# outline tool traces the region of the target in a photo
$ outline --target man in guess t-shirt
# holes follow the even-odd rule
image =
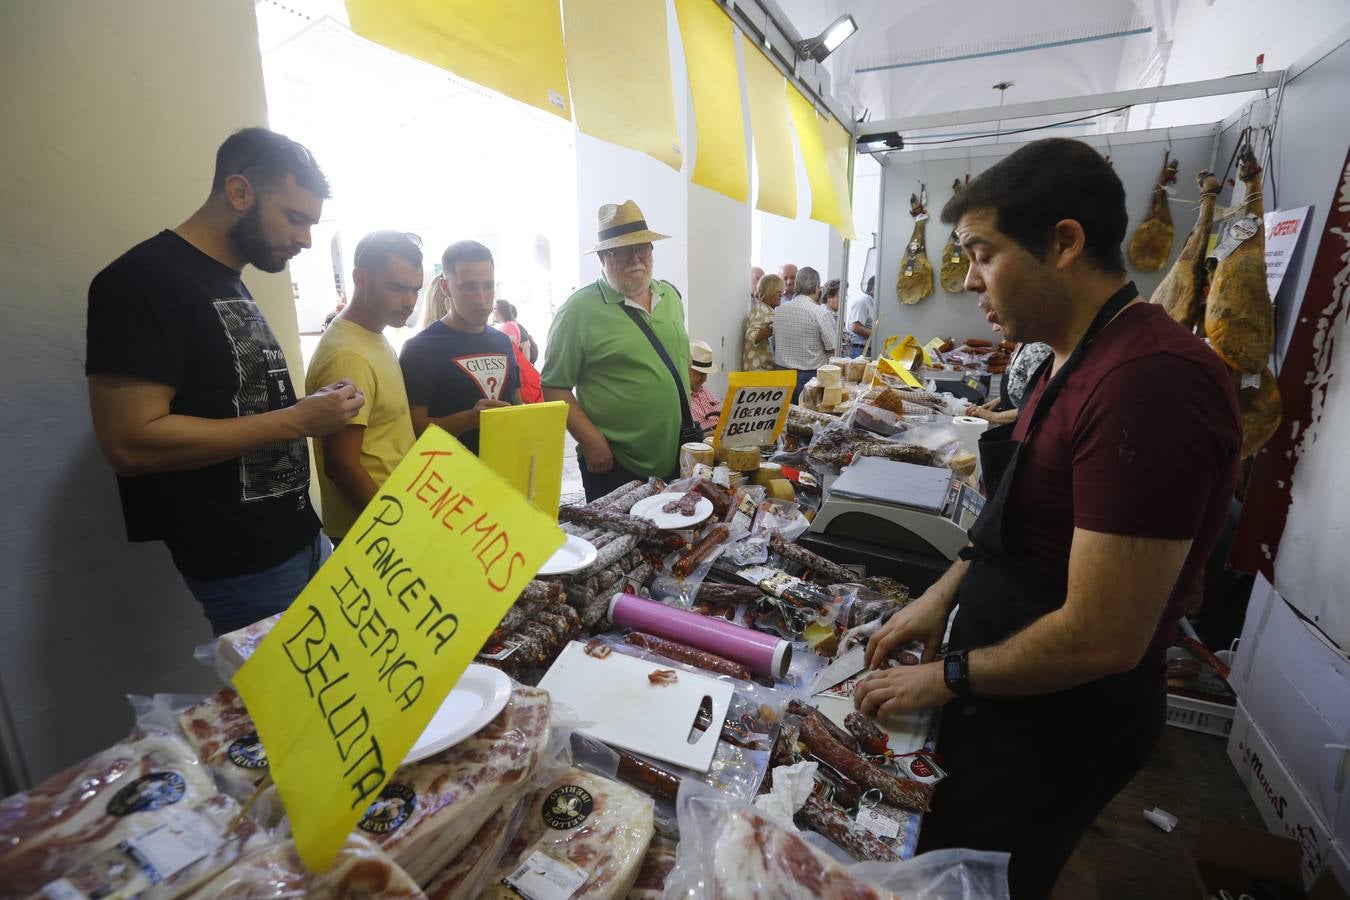
[[[478,453],[479,417],[480,411],[520,403],[520,377],[511,342],[507,335],[486,326],[493,312],[495,293],[495,267],[490,249],[475,241],[460,241],[447,248],[442,257],[444,279],[450,293],[448,313],[405,343],[400,357],[415,434],[419,435],[432,423],[456,436],[471,452]]]
[[[98,273],[89,289],[86,368],[91,412],[99,445],[117,473],[128,538],[133,541],[163,540],[218,636],[288,608],[330,550],[309,500],[308,437],[321,437],[344,428],[365,402],[359,390],[345,380],[322,386],[298,402],[282,350],[240,276],[246,264],[274,273],[309,244],[329,188],[323,174],[305,147],[265,128],[247,128],[232,135],[219,147],[210,197],[186,222],[139,243]]]
[[[923,663],[874,672],[854,689],[857,706],[880,717],[945,705],[936,749],[949,776],[938,786],[920,836],[920,850],[959,847],[1010,852],[1009,882],[1013,898],[1048,896],[1073,848],[1101,810],[1147,761],[1160,737],[1165,711],[1164,656],[1186,595],[1195,587],[1225,519],[1238,473],[1241,428],[1234,390],[1224,365],[1204,343],[1170,319],[1162,307],[1142,301],[1126,274],[1121,249],[1127,222],[1124,188],[1108,162],[1083,142],[1053,138],[1028,144],[988,170],[957,195],[942,212],[972,261],[966,283],[1010,341],[1048,343],[1054,354],[1032,384],[1017,423],[988,431],[980,444],[990,499],[970,532],[971,544],[938,582],[881,628],[869,642],[867,662],[877,669],[907,640],[924,643]],[[946,658],[933,663],[954,607]]]

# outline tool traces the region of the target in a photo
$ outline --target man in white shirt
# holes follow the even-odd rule
[[[868,279],[863,293],[848,306],[847,332],[850,340],[850,357],[860,356],[870,336],[875,323],[876,305],[874,290],[875,275]]]
[[[803,386],[813,377],[820,366],[826,365],[837,348],[836,323],[828,307],[818,301],[820,290],[819,274],[812,267],[803,267],[796,274],[796,295],[792,301],[783,303],[774,311],[775,363],[781,369],[793,369],[797,371],[797,382],[791,400],[795,403]]]

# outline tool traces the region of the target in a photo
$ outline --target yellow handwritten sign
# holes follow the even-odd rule
[[[233,679],[268,751],[271,773],[288,812],[300,858],[314,871],[326,871],[357,821],[377,796],[525,584],[565,539],[559,527],[444,431],[431,426],[393,472],[332,555]]]
[[[923,385],[916,376],[914,376],[906,364],[889,357],[884,357],[879,360],[878,371],[884,371],[888,370],[896,375],[904,382],[912,388],[921,389]]]
[[[565,429],[568,407],[565,402],[556,401],[486,410],[480,414],[479,457],[540,510],[556,520],[560,500]]]
[[[789,370],[734,372],[728,374],[728,391],[716,429],[714,440],[719,446],[740,448],[763,446],[774,443],[784,426],[791,401],[791,394],[796,385],[796,372]]]

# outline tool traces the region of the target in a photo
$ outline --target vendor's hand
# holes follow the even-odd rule
[[[853,696],[855,707],[865,715],[871,716],[884,723],[906,713],[938,707],[957,696],[945,685],[941,663],[928,663],[916,666],[898,666],[872,673],[854,685]]]
[[[867,667],[874,669],[882,668],[894,650],[905,643],[917,641],[923,644],[921,663],[928,663],[933,659],[944,637],[949,610],[936,597],[927,593],[893,615],[890,620],[869,638],[865,656]]]
[[[324,437],[345,427],[366,402],[363,394],[351,381],[342,380],[319,388],[294,404],[289,410],[302,435],[308,437]]]
[[[590,472],[594,474],[602,474],[610,471],[614,466],[614,457],[608,441],[601,435],[597,439],[582,444],[582,451],[586,468]]]

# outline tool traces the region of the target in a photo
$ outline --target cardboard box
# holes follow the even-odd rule
[[[1232,731],[1227,746],[1228,755],[1257,807],[1268,830],[1294,840],[1302,849],[1300,872],[1304,886],[1310,886],[1321,871],[1329,865],[1335,849],[1331,830],[1295,782],[1284,762],[1259,727],[1252,720],[1243,702],[1239,701]]]
[[[1244,895],[1265,896],[1264,887],[1275,887],[1285,894],[1301,896],[1300,866],[1301,852],[1299,845],[1293,840],[1247,828],[1204,821],[1200,826],[1199,847],[1194,858],[1187,853],[1202,900],[1220,896],[1221,889],[1234,898]]]
[[[1302,792],[1307,796],[1320,817],[1344,843],[1350,843],[1350,743],[1350,659],[1315,628],[1301,619],[1266,580],[1257,576],[1229,682],[1253,720],[1273,746]]]

